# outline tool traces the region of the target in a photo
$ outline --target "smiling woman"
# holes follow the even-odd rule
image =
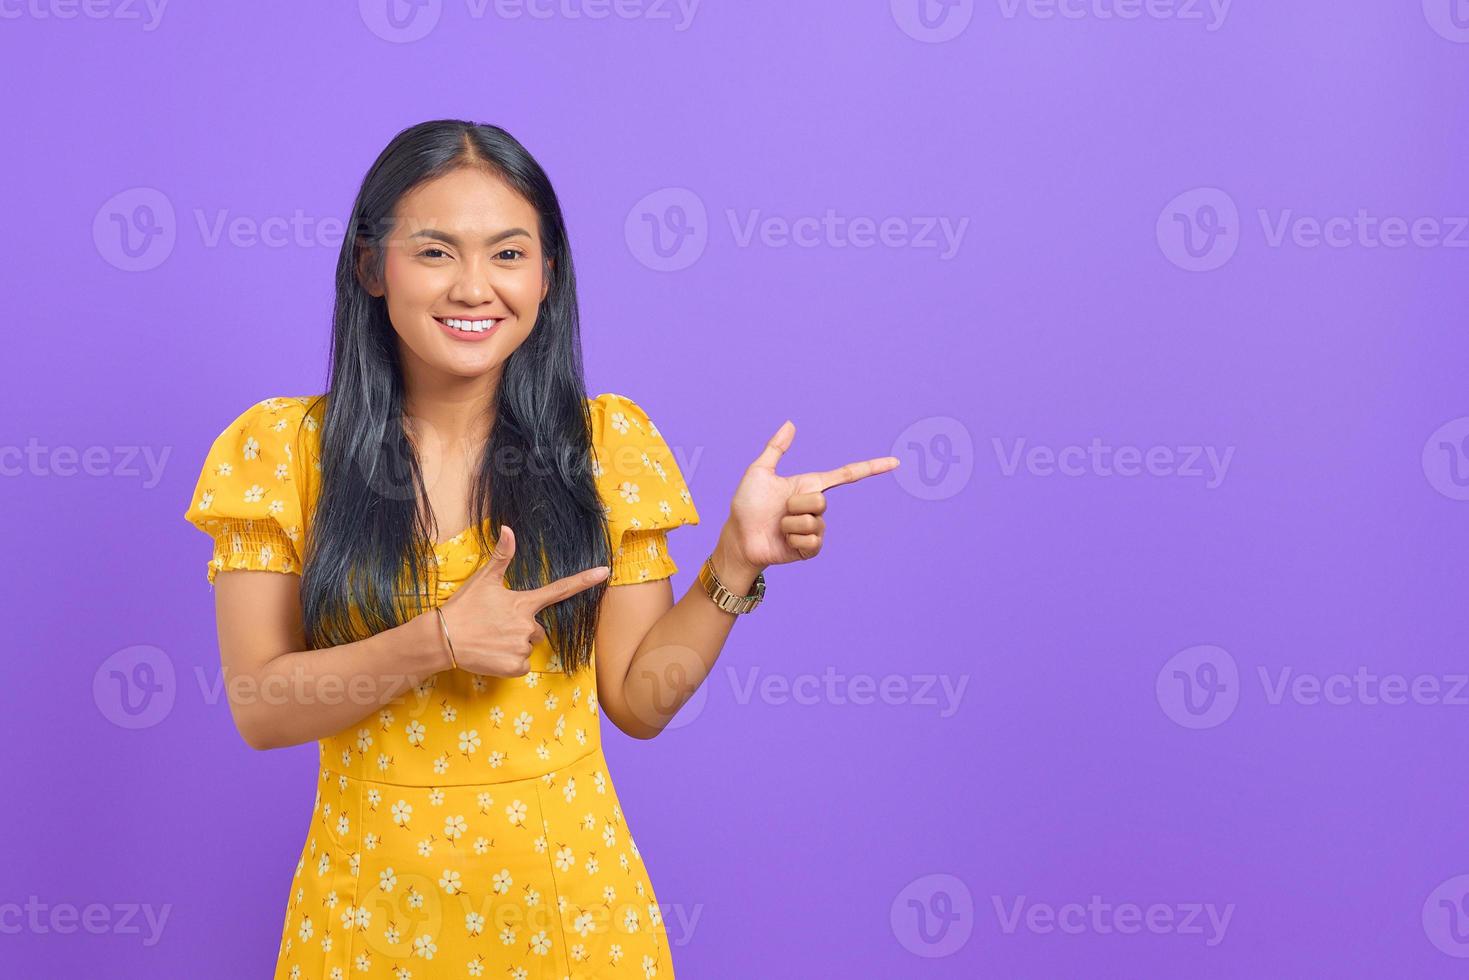
[[[667,531],[700,519],[674,451],[642,405],[614,392],[587,397],[582,369],[574,273],[562,213],[546,174],[517,141],[496,127],[445,119],[405,129],[378,157],[360,189],[338,264],[329,390],[317,396],[265,398],[237,416],[211,446],[185,517],[215,540],[209,567],[231,712],[246,743],[260,749],[317,741],[320,761],[312,819],[290,887],[275,976],[297,980],[455,975],[563,978],[674,976],[662,914],[601,750],[601,717],[636,739],[656,737],[709,674],[737,617],[759,605],[766,566],[815,558],[822,544],[826,490],[893,468],[893,456],[783,478],[774,467],[795,436],[787,420],[747,469],[697,581],[675,604]]]

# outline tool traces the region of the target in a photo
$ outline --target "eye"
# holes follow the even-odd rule
[[[511,247],[502,250],[497,253],[497,258],[504,258],[509,255],[513,261],[517,257],[523,258],[526,254],[525,251],[518,248]]]
[[[448,255],[444,250],[437,247],[430,247],[418,253],[420,257],[430,257],[431,253],[436,253],[441,256]]]

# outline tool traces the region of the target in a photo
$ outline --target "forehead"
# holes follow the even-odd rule
[[[478,168],[461,168],[419,185],[401,198],[395,210],[398,220],[395,235],[402,236],[423,228],[436,228],[454,232],[490,234],[509,227],[519,226],[533,231],[537,230],[537,216],[534,207],[498,175]]]

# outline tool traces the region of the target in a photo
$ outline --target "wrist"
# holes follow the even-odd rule
[[[763,566],[756,565],[743,558],[734,547],[726,525],[710,557],[715,575],[725,587],[736,594],[745,595],[752,591],[755,579],[763,570]]]
[[[403,626],[410,631],[414,656],[412,661],[415,672],[422,677],[449,670],[454,667],[438,614],[434,609],[430,608],[414,617]]]

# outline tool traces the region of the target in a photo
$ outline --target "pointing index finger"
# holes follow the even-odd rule
[[[589,569],[557,580],[535,589],[527,590],[523,593],[539,611],[549,606],[596,585],[610,576],[610,569],[606,566],[599,565]]]
[[[885,456],[847,464],[835,469],[824,471],[816,474],[823,491],[839,485],[848,484],[895,469],[900,464],[897,456]]]

